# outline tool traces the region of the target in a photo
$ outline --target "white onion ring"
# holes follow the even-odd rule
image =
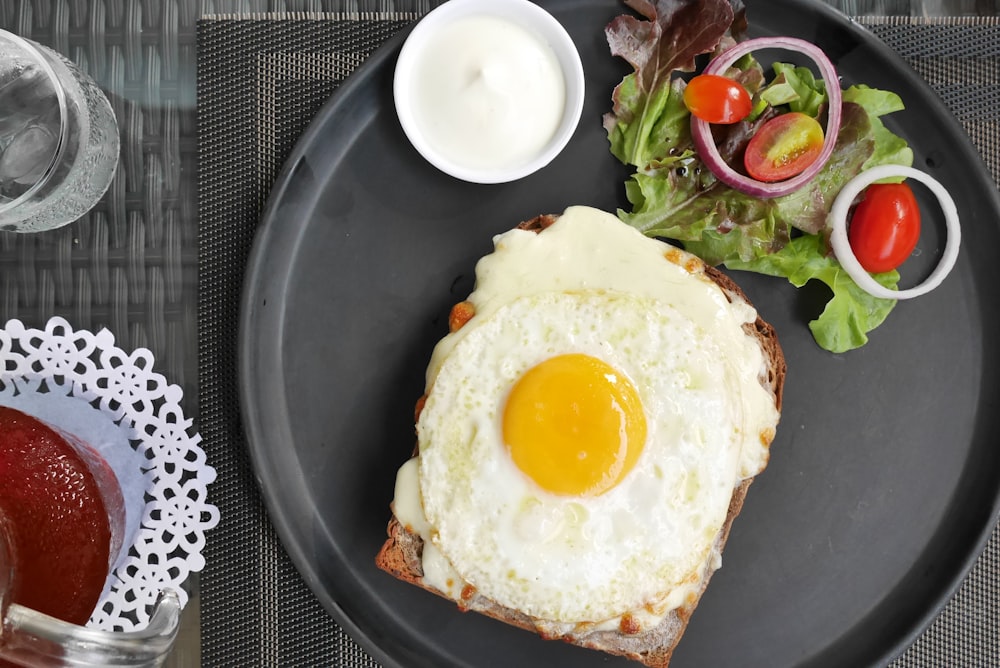
[[[797,190],[810,181],[823,167],[832,155],[840,128],[842,108],[842,97],[839,80],[835,68],[821,49],[806,41],[789,37],[767,37],[744,41],[729,49],[711,61],[704,70],[705,74],[723,74],[736,60],[753,51],[766,48],[781,48],[801,53],[812,59],[818,68],[827,90],[828,102],[827,122],[822,149],[816,160],[801,173],[789,179],[774,183],[761,182],[734,171],[722,158],[712,136],[710,124],[692,115],[691,120],[692,137],[697,150],[706,165],[721,182],[752,197],[771,198],[786,195]]]
[[[922,295],[937,287],[954,267],[958,256],[961,232],[957,209],[953,199],[941,183],[926,173],[912,168],[898,165],[881,165],[862,172],[847,183],[835,199],[828,219],[832,228],[831,243],[837,260],[858,286],[875,297],[887,299],[908,299]],[[912,178],[925,184],[938,199],[945,218],[947,233],[946,246],[937,266],[925,281],[911,288],[903,290],[892,290],[877,283],[861,265],[854,254],[848,238],[848,213],[853,202],[859,193],[875,181],[898,176]]]

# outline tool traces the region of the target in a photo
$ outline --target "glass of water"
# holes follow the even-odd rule
[[[95,206],[109,186],[118,164],[120,140],[116,119],[109,102],[99,87],[74,64],[53,50],[0,29],[0,231],[35,232],[56,228],[75,221]]]

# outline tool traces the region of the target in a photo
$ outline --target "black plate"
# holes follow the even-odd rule
[[[569,148],[546,169],[524,181],[498,186],[469,185],[435,171],[409,146],[393,114],[390,79],[403,34],[377,53],[343,85],[308,128],[279,178],[262,221],[247,278],[240,334],[240,364],[244,419],[255,469],[270,513],[285,546],[310,587],[330,613],[382,663],[403,666],[549,666],[630,665],[599,653],[547,641],[474,614],[460,614],[451,604],[378,572],[372,560],[384,537],[396,470],[413,446],[412,410],[432,346],[445,332],[448,309],[471,290],[475,260],[491,249],[491,237],[527,217],[581,203],[614,211],[623,201],[624,168],[610,155],[600,121],[625,66],[608,54],[602,27],[625,8],[607,0],[554,0],[543,3],[568,27],[582,54],[589,83],[582,123]],[[817,348],[805,324],[823,304],[817,289],[796,290],[782,280],[737,273],[736,278],[780,335],[789,363],[784,412],[769,468],[754,484],[717,572],[675,656],[674,666],[858,666],[884,663],[906,648],[945,603],[983,548],[997,517],[1000,485],[1000,361],[997,357],[1000,215],[996,186],[960,126],[924,82],[877,39],[822,4],[795,0],[751,5],[752,35],[790,34],[814,41],[829,53],[846,82],[858,81],[897,91],[909,106],[889,122],[915,148],[915,164],[943,181],[958,203],[966,234],[959,263],[942,287],[925,297],[899,305],[865,348],[838,356]],[[933,258],[937,241],[931,215],[922,257]]]

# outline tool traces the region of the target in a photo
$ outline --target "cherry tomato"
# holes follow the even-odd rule
[[[748,144],[744,156],[744,165],[748,174],[753,178],[765,182],[777,182],[793,177],[803,171],[817,159],[823,148],[824,135],[822,127],[813,117],[799,112],[791,112],[775,117],[764,123]]]
[[[750,114],[752,107],[750,95],[742,85],[724,76],[703,74],[692,78],[685,88],[683,98],[688,110],[696,117],[709,123],[726,124],[733,124],[745,118]]]
[[[863,198],[855,208],[848,230],[848,238],[851,248],[859,262],[866,271],[873,273],[882,273],[899,267],[914,250],[920,235],[920,211],[912,190],[906,183],[896,184],[873,184],[866,189]]]

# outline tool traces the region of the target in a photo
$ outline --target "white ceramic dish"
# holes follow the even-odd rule
[[[402,47],[395,67],[393,88],[395,108],[404,133],[417,151],[429,162],[442,171],[462,180],[478,183],[504,183],[519,179],[535,172],[549,164],[562,150],[573,136],[581,116],[584,98],[584,73],[580,57],[575,44],[561,23],[545,10],[528,0],[449,0],[426,15],[413,29]],[[492,17],[511,22],[530,33],[553,51],[565,83],[563,112],[554,133],[540,148],[524,158],[499,164],[484,164],[477,158],[479,164],[448,154],[428,134],[417,109],[416,99],[421,80],[418,71],[420,58],[443,30],[455,22],[475,17]],[[538,101],[525,96],[523,105],[537,105]]]

